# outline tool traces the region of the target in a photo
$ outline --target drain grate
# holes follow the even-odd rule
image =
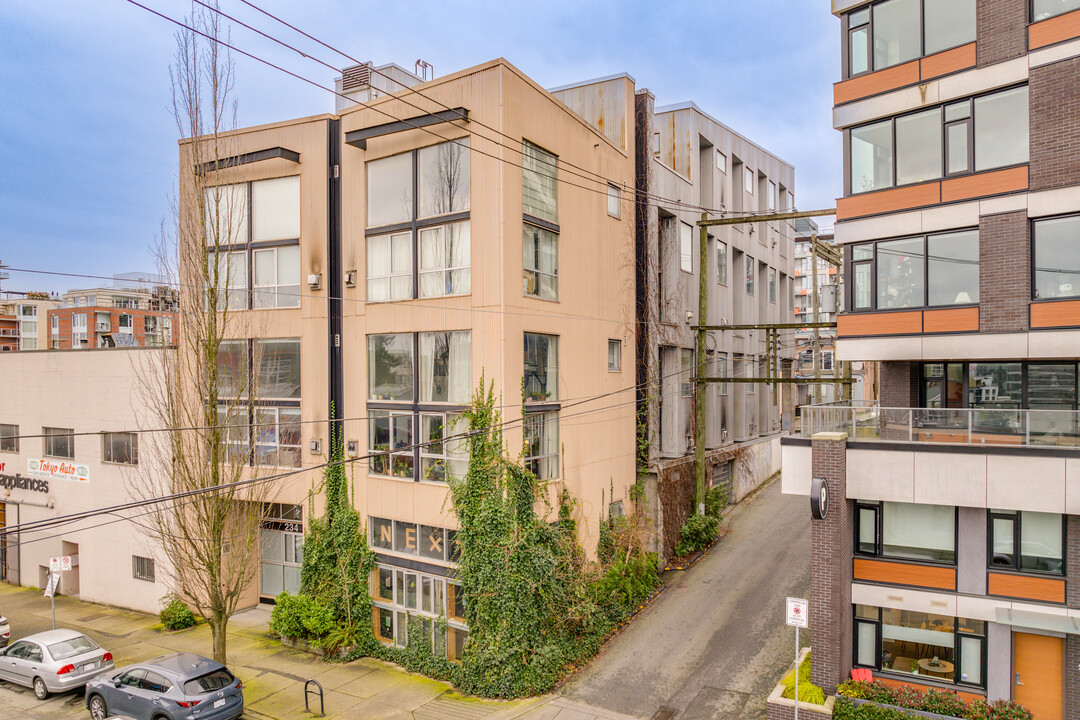
[[[676,714],[677,711],[673,708],[667,707],[660,707],[652,717],[651,720],[672,720]]]

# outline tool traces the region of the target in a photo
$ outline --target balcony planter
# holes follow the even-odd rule
[[[863,699],[844,697],[843,699],[857,705],[869,704],[879,707],[891,709],[910,717],[926,718],[932,720],[963,720],[954,715],[947,715],[912,709],[884,703]]]

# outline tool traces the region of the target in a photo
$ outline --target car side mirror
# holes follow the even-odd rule
[[[115,679],[111,681],[113,686],[116,688],[120,688],[122,684],[121,680],[117,679]]]

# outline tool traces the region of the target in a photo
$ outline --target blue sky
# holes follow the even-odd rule
[[[546,88],[626,71],[655,94],[658,106],[691,99],[716,118],[795,165],[797,207],[830,207],[841,191],[840,134],[831,128],[831,85],[839,75],[838,23],[823,0],[800,0],[624,2],[548,1],[366,3],[362,2],[254,0],[260,6],[355,58],[412,67],[418,57],[430,62],[439,76],[503,56]],[[167,217],[177,174],[177,132],[170,110],[169,66],[175,49],[174,26],[123,0],[3,0],[0,9],[0,262],[13,267],[102,275],[155,269],[150,249]],[[238,119],[240,127],[333,111],[334,96],[240,56],[236,58]],[[325,85],[332,85],[332,72],[239,27],[231,29],[234,44]],[[221,0],[221,9],[338,67],[349,63],[234,0]],[[96,281],[13,273],[4,289],[57,291],[94,285]],[[140,0],[146,5],[180,20],[191,7],[181,0]]]

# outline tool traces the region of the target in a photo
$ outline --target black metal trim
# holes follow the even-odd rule
[[[402,557],[395,555],[388,555],[375,549],[376,562],[415,571],[424,572],[430,574],[452,579],[454,576],[451,568],[445,566],[435,565],[420,561]]]
[[[300,163],[300,153],[279,146],[275,147],[228,157],[207,162],[197,167],[197,173],[201,175],[214,171],[277,158],[281,158],[294,163]]]
[[[341,134],[340,119],[329,119],[327,123],[327,240],[328,336],[327,340],[329,413],[328,422],[330,453],[334,451],[333,443],[338,443],[343,447],[345,441],[343,423],[344,414],[343,349],[343,277],[342,246]]]
[[[367,149],[367,139],[425,127],[446,122],[452,122],[460,120],[469,122],[469,109],[462,107],[455,108],[427,114],[346,132],[345,137],[345,143],[363,150]]]
[[[527,213],[523,213],[523,222],[529,224],[533,225],[557,234],[560,234],[560,227],[557,223],[553,223],[547,220],[531,215]]]

